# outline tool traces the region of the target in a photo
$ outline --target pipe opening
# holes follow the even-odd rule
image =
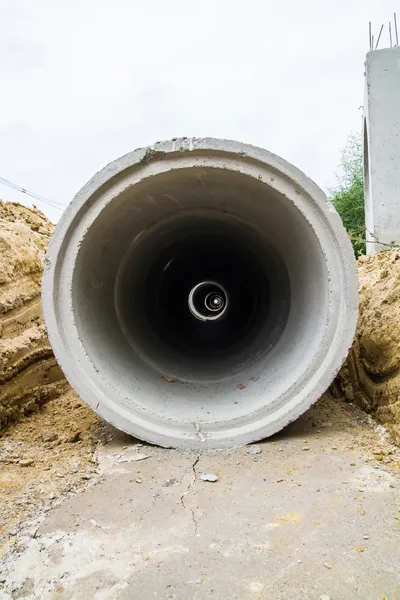
[[[156,152],[137,151],[106,168],[83,189],[61,220],[49,253],[49,268],[45,276],[50,288],[44,295],[44,311],[51,341],[64,371],[83,399],[118,427],[141,438],[166,445],[193,447],[246,443],[275,432],[306,409],[328,387],[351,342],[357,315],[356,279],[349,263],[353,254],[340,220],[321,192],[303,174],[272,154],[233,142],[206,140],[183,141],[161,144]]]
[[[148,339],[150,330],[156,348],[157,340],[176,357],[177,365],[181,364],[181,378],[185,363],[189,364],[192,372],[196,366],[205,373],[208,363],[215,372],[215,360],[220,357],[224,364],[231,360],[234,367],[238,354],[244,354],[246,341],[257,337],[266,324],[268,313],[271,308],[268,273],[258,258],[256,245],[251,246],[243,231],[241,240],[236,227],[236,235],[220,217],[188,217],[177,220],[168,236],[174,240],[163,244],[161,235],[159,244],[152,243],[152,247],[149,251],[149,267],[142,277],[140,285],[134,277],[134,287],[125,286],[126,275],[133,266],[130,260],[121,275],[118,294],[121,320],[129,338],[132,331],[137,341],[140,335],[138,319],[130,318],[125,311],[127,304],[135,305],[140,316],[140,328],[145,330],[144,336]],[[222,303],[216,308],[209,304],[214,297]]]
[[[189,293],[188,302],[188,306],[191,314],[200,321],[214,321],[221,318],[226,311],[228,300],[226,290],[218,283],[211,281],[206,281],[196,284]]]
[[[145,181],[133,195],[124,192],[99,215],[82,244],[75,270],[75,311],[84,342],[94,360],[102,366],[105,360],[114,366],[119,386],[124,385],[129,390],[140,382],[147,386],[164,375],[189,385],[189,394],[182,388],[182,396],[190,396],[203,393],[195,390],[198,384],[209,385],[218,380],[220,389],[232,386],[232,377],[263,379],[263,388],[274,392],[282,386],[282,377],[288,370],[297,368],[313,353],[323,330],[319,315],[326,310],[327,277],[318,243],[311,227],[285,198],[259,182],[239,174],[216,169],[203,170],[200,176],[209,193],[199,184],[198,169],[173,171]],[[202,321],[194,317],[188,305],[188,297],[198,282],[218,282],[228,298],[225,313],[216,321]],[[100,289],[88,290],[88,277],[100,274],[103,284]],[[135,210],[136,197],[152,198],[151,202],[141,202],[140,211]]]
[[[202,381],[231,377],[233,372],[253,360],[258,359],[273,348],[286,326],[290,303],[290,286],[285,264],[273,248],[249,224],[230,215],[210,210],[181,212],[160,223],[127,252],[119,270],[115,292],[115,300],[120,327],[127,341],[142,360],[161,372],[175,373],[179,380]],[[205,301],[219,293],[224,305],[215,319],[213,311],[206,311]],[[208,315],[209,319],[197,318],[190,306],[191,298],[195,309]]]

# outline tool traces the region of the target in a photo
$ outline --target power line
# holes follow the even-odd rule
[[[59,210],[63,211],[66,206],[62,204],[28,190],[0,176],[0,183],[1,183],[24,194],[29,196],[41,202]]]

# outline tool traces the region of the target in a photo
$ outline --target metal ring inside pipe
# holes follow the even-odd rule
[[[228,298],[226,290],[218,283],[211,281],[204,281],[193,287],[189,294],[188,303],[189,309],[193,316],[202,321],[214,321],[222,317],[228,306]],[[213,296],[219,297],[222,303],[218,306],[211,306],[210,301]],[[201,297],[201,292],[208,288],[212,289],[205,295],[204,300]]]

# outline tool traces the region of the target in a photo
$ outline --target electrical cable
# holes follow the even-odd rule
[[[59,210],[63,211],[66,206],[62,204],[28,190],[0,176],[0,183],[1,183],[24,194],[29,196],[41,202]]]

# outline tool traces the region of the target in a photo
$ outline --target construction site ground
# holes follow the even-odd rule
[[[384,429],[358,408],[327,395],[302,417],[278,435],[253,446],[199,453],[159,448],[138,442],[106,425],[86,407],[68,387],[63,395],[50,401],[23,422],[9,426],[0,441],[1,563],[0,599],[87,600],[211,599],[216,600],[353,600],[400,600],[400,452]]]

